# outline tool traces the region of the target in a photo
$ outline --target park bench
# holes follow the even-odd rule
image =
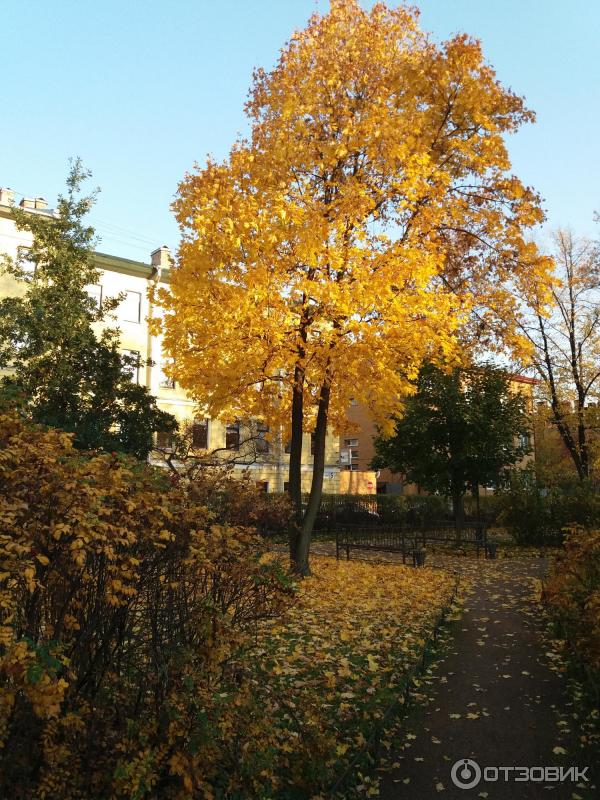
[[[486,557],[494,558],[496,553],[496,543],[488,539],[486,526],[480,523],[466,524],[458,531],[453,524],[437,523],[422,526],[393,524],[383,524],[368,526],[357,524],[335,525],[336,547],[336,557],[340,559],[340,553],[345,551],[348,561],[352,549],[397,553],[401,554],[404,564],[409,556],[415,566],[422,563],[419,554],[427,546],[448,545],[456,549],[472,547],[476,550],[478,558],[482,551]]]

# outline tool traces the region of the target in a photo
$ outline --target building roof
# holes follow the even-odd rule
[[[53,218],[57,218],[57,214],[54,209],[46,208],[27,208],[26,211],[35,215],[49,217]],[[12,214],[11,213],[12,207],[0,203],[0,217],[11,218]]]
[[[94,260],[98,268],[105,270],[141,277],[148,279],[151,277],[154,268],[150,263],[142,262],[96,251],[94,254]],[[26,209],[29,213],[52,217],[56,217],[56,212],[52,209],[31,209]],[[11,218],[12,207],[0,204],[0,217]],[[162,267],[161,274],[161,282],[169,282],[170,278],[170,270]]]
[[[521,375],[515,374],[510,375],[510,380],[517,383],[521,383],[531,385],[536,385],[540,383],[539,379]]]
[[[117,272],[147,279],[151,277],[154,267],[149,263],[137,261],[96,251],[94,254],[94,260],[98,268],[108,271]],[[161,271],[161,282],[169,282],[170,274],[170,270],[163,268]]]

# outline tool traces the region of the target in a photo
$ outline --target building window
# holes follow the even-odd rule
[[[240,426],[239,422],[235,422],[227,425],[226,428],[226,449],[233,450],[239,450],[240,446]]]
[[[163,374],[161,377],[159,384],[159,387],[165,389],[176,389],[176,383],[174,379],[170,377]]]
[[[167,359],[162,362],[161,367],[159,381],[159,387],[169,389],[175,389],[176,385],[175,379],[173,377],[169,377],[164,371],[164,367],[169,366],[170,368],[173,364],[173,359]]]
[[[519,443],[521,448],[528,449],[530,446],[530,438],[529,434],[521,434],[519,439]]]
[[[257,481],[255,482],[257,487],[258,488],[266,493],[268,493],[269,485],[268,481]]]
[[[123,358],[123,373],[128,376],[133,383],[139,383],[140,352],[135,350],[129,350],[125,349],[121,351]]]
[[[139,323],[141,319],[141,293],[133,291],[125,291],[125,297],[121,302],[119,306],[119,318],[123,321]]]
[[[192,445],[194,449],[208,449],[208,419],[194,421],[192,428]]]
[[[174,436],[173,432],[159,431],[156,436],[156,448],[163,450],[172,450],[174,442]]]
[[[102,302],[103,292],[101,285],[89,285],[86,289],[87,294],[93,302],[94,307],[96,310],[100,310]]]
[[[266,437],[269,431],[269,427],[263,423],[258,422],[256,429],[257,433],[256,444],[256,452],[260,454],[268,454],[269,450],[269,442]]]
[[[358,466],[359,452],[358,448],[359,442],[358,438],[344,438],[344,457],[342,461],[346,466],[347,469],[358,470]]]

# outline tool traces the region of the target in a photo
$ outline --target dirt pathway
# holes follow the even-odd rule
[[[536,780],[515,781],[515,772],[489,770],[495,767],[582,767],[573,744],[577,731],[562,674],[552,668],[552,656],[542,638],[544,624],[534,597],[536,579],[543,577],[544,560],[520,558],[492,562],[456,561],[456,567],[472,576],[472,592],[467,598],[461,619],[453,624],[454,632],[445,655],[428,676],[407,720],[402,725],[402,741],[387,756],[388,767],[382,774],[380,797],[384,800],[428,800],[432,798],[480,798],[515,800],[541,798],[576,800],[600,796],[584,781],[543,780],[540,768],[529,775]],[[461,760],[455,779],[473,783],[472,788],[458,788],[452,778],[452,766]],[[479,782],[475,782],[479,769],[487,768]],[[472,759],[478,766],[464,765],[464,759]],[[497,776],[498,781],[485,780]]]

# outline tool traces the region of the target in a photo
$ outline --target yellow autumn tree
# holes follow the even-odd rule
[[[264,420],[291,442],[289,487],[299,520],[290,541],[291,559],[300,573],[307,573],[310,535],[322,492],[326,428],[341,426],[351,397],[367,405],[382,427],[399,406],[423,360],[446,362],[458,359],[458,342],[468,334],[490,344],[498,337],[515,344],[513,291],[543,279],[549,264],[524,239],[524,231],[542,220],[538,196],[512,175],[503,136],[534,118],[519,96],[501,86],[476,41],[461,34],[437,46],[418,28],[418,11],[404,6],[393,10],[380,2],[367,12],[354,0],[333,0],[328,15],[313,15],[305,29],[291,36],[272,72],[256,70],[246,110],[251,122],[250,138],[237,141],[222,164],[210,160],[183,178],[174,207],[183,237],[169,292],[161,292],[164,342],[175,361],[176,380],[214,416],[224,419],[249,416]],[[301,518],[300,477],[302,432],[314,431],[314,471],[308,506]]]

